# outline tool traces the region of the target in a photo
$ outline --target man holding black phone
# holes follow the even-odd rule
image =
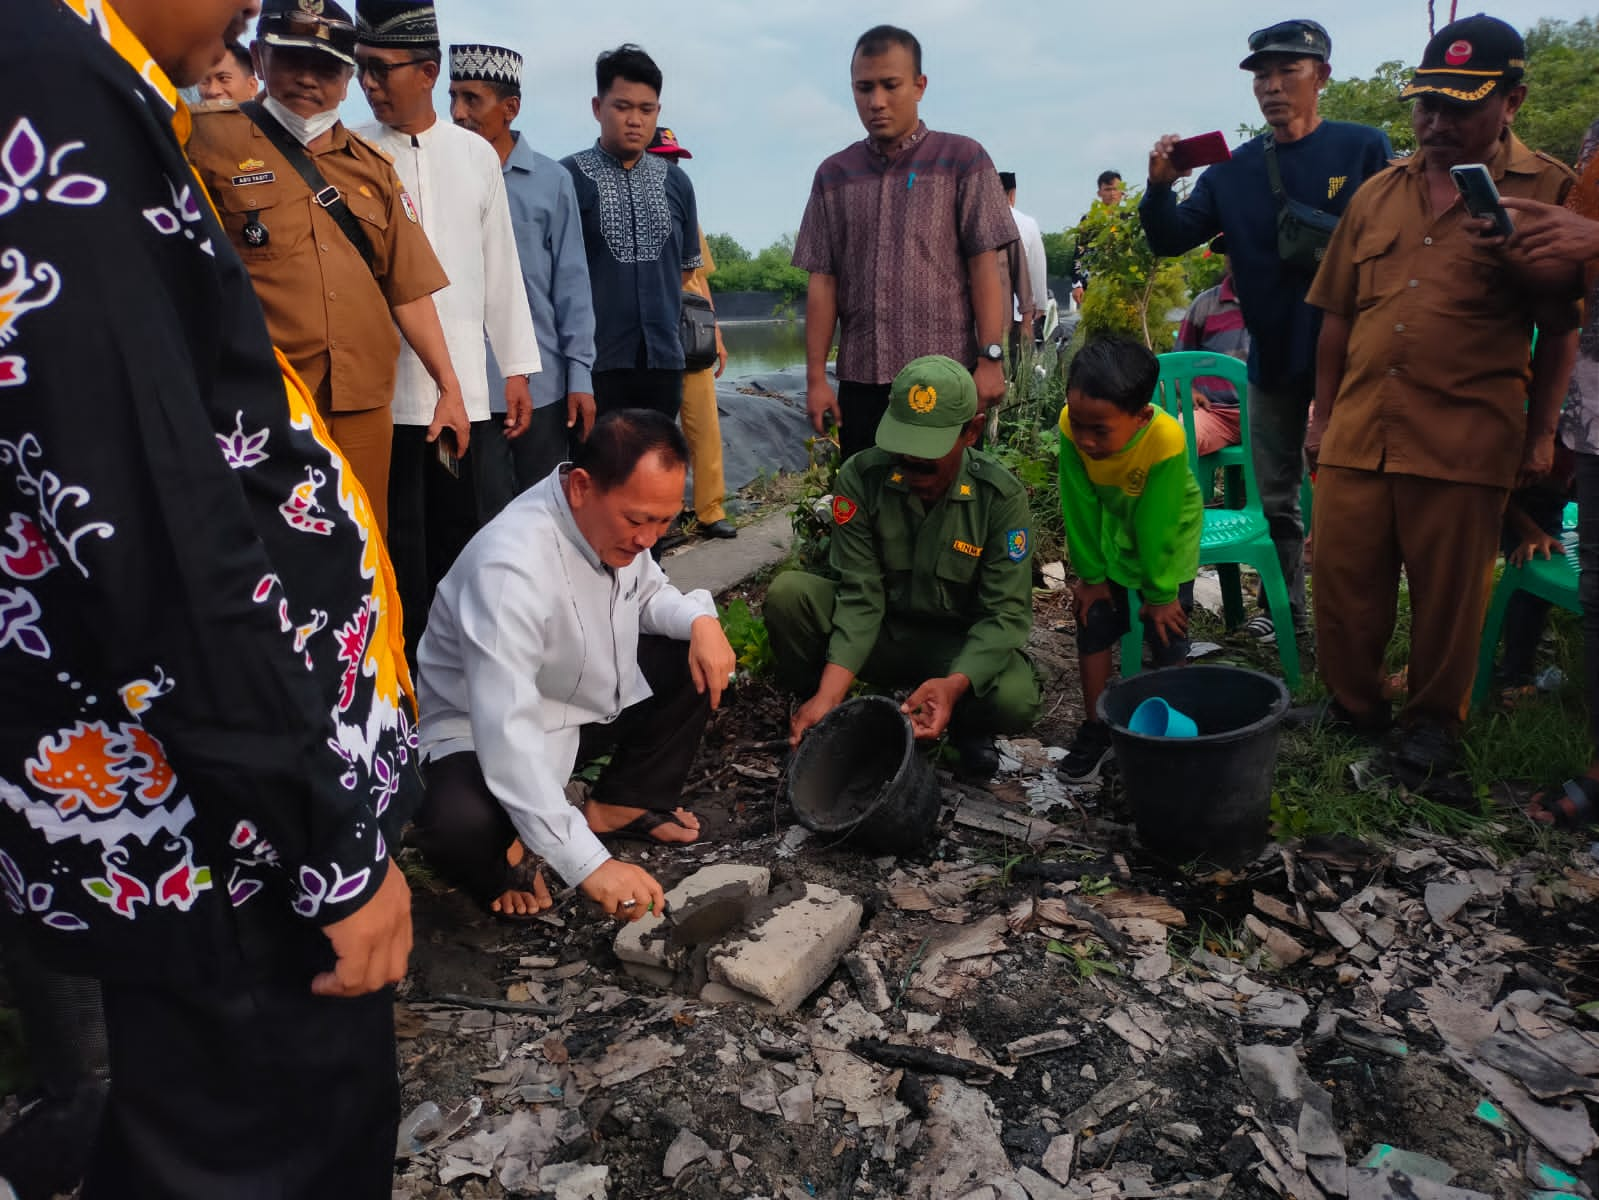
[[[527,377],[540,371],[542,362],[522,276],[501,161],[492,147],[479,136],[438,117],[433,98],[443,58],[432,0],[357,0],[357,75],[376,122],[360,132],[394,160],[394,169],[405,186],[404,218],[421,224],[451,281],[435,298],[472,427],[470,439],[489,436],[489,423],[499,420],[508,439],[522,436],[529,427],[533,407]],[[395,430],[390,483],[390,548],[404,609],[407,650],[414,656],[436,586],[479,527],[494,516],[495,488],[480,490],[466,441],[444,434],[428,442],[429,382],[414,346],[401,349],[394,403]],[[491,347],[504,380],[505,417],[491,415],[485,347]]]
[[[1447,25],[1432,39],[1402,98],[1411,100],[1419,152],[1373,181],[1354,198],[1335,234],[1307,300],[1325,313],[1318,347],[1315,427],[1308,438],[1320,464],[1315,512],[1318,662],[1331,699],[1329,719],[1365,732],[1379,732],[1390,719],[1382,689],[1384,652],[1393,629],[1400,569],[1408,578],[1412,621],[1408,698],[1385,750],[1386,765],[1400,781],[1446,799],[1471,799],[1460,779],[1457,734],[1466,712],[1508,491],[1549,471],[1558,416],[1576,350],[1578,312],[1572,287],[1542,281],[1507,255],[1488,222],[1473,217],[1457,190],[1456,174],[1469,181],[1480,163],[1502,195],[1559,205],[1572,187],[1573,174],[1559,162],[1529,150],[1509,129],[1526,96],[1524,41],[1509,24],[1481,14]]]
[[[1270,131],[1242,145],[1231,158],[1207,169],[1180,204],[1172,188],[1190,170],[1172,156],[1180,140],[1176,134],[1161,138],[1150,153],[1148,188],[1140,205],[1140,218],[1151,248],[1160,255],[1179,255],[1223,232],[1226,236],[1237,294],[1251,339],[1248,397],[1252,451],[1261,498],[1288,588],[1296,627],[1304,621],[1303,523],[1299,503],[1308,412],[1314,387],[1314,359],[1320,314],[1303,303],[1328,233],[1361,183],[1385,167],[1392,148],[1380,130],[1320,118],[1319,93],[1330,77],[1330,36],[1318,22],[1300,19],[1281,22],[1251,34],[1241,68],[1252,73],[1254,92]],[[1272,641],[1284,615],[1260,613],[1245,628],[1262,641]]]

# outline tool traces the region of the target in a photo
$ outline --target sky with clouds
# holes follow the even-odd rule
[[[779,5],[748,0],[699,0],[685,5],[642,0],[565,4],[520,0],[437,0],[443,42],[485,41],[510,46],[526,55],[521,129],[537,149],[558,158],[592,142],[597,129],[590,110],[595,54],[626,40],[640,43],[663,69],[662,120],[696,156],[689,163],[706,231],[731,234],[753,251],[797,229],[815,168],[824,157],[863,136],[850,96],[848,67],[855,37],[878,21],[904,25],[922,41],[928,86],[921,113],[931,127],[977,137],[1000,168],[1019,174],[1018,204],[1049,230],[1073,226],[1092,198],[1095,176],[1107,167],[1140,181],[1149,146],[1163,132],[1191,134],[1220,128],[1232,142],[1240,124],[1259,122],[1246,74],[1237,69],[1249,31],[1288,17],[1313,17],[1330,29],[1335,77],[1366,76],[1387,59],[1417,62],[1428,37],[1427,0],[1346,0],[1283,8],[1239,0],[1068,3],[893,0],[868,6],[837,0],[800,0]],[[1568,20],[1594,14],[1581,0],[1508,0],[1491,11],[1524,31],[1541,17]],[[345,117],[367,122],[370,113],[353,83]],[[1436,0],[1441,25],[1447,18],[1448,0]]]

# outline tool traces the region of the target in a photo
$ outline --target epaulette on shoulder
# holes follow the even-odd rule
[[[197,116],[209,116],[221,113],[229,113],[243,115],[237,102],[229,98],[217,99],[219,100],[203,101],[188,107],[190,113]]]
[[[1576,178],[1576,173],[1570,166],[1560,159],[1541,150],[1536,150],[1533,155],[1547,164],[1555,166],[1572,178]]]
[[[986,452],[973,450],[970,459],[969,471],[974,478],[991,487],[1002,495],[1009,496],[1025,491],[1025,487],[1013,472],[995,457]]]
[[[346,132],[351,141],[371,151],[387,163],[392,164],[394,160],[393,156],[364,135],[346,126]]]

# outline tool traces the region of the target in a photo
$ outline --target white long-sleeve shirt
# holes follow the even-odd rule
[[[672,585],[648,552],[619,570],[606,567],[577,527],[557,471],[520,496],[474,537],[439,586],[418,648],[421,757],[426,760],[473,749],[491,792],[505,809],[523,842],[574,886],[610,857],[578,811],[566,801],[563,788],[573,771],[582,725],[615,720],[623,710],[652,694],[636,661],[640,633],[687,640],[696,618],[715,615],[714,601],[704,589],[684,594]]]
[[[426,130],[413,136],[376,123],[358,131],[392,157],[410,203],[450,281],[449,286],[433,295],[469,419],[477,421],[490,418],[485,348],[485,334],[505,376],[534,374],[542,368],[534,327],[522,280],[499,155],[484,138],[439,119]],[[430,425],[439,390],[409,344],[402,345],[392,412],[396,425]]]
[[[1033,294],[1033,308],[1041,316],[1048,305],[1047,257],[1038,222],[1027,214],[1012,207],[1012,216],[1015,222],[1026,261]],[[1014,318],[1020,320],[1021,313],[1019,304]]]

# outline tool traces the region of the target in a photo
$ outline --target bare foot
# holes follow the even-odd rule
[[[522,887],[508,889],[490,905],[492,912],[510,916],[532,916],[553,906],[553,901],[543,876],[541,868],[534,872],[531,891]],[[524,863],[527,852],[521,841],[513,841],[507,852],[507,861],[514,868]]]
[[[600,835],[617,832],[652,811],[639,808],[606,804],[590,800],[584,808],[585,817],[591,830]],[[669,844],[681,844],[692,843],[698,839],[701,827],[698,817],[680,806],[669,816],[655,813],[664,819],[647,833],[652,840]]]

